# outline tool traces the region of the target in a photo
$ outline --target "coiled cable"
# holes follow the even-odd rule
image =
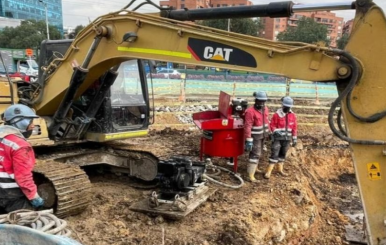
[[[7,224],[25,226],[48,234],[65,236],[68,237],[71,235],[71,231],[66,228],[68,223],[64,220],[57,218],[53,213],[53,209],[39,211],[35,211],[20,209],[22,210],[17,210],[4,215],[0,215],[0,224]]]

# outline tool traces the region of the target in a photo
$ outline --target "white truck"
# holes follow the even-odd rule
[[[36,53],[31,49],[10,49],[0,48],[0,50],[4,64],[0,61],[0,73],[5,76],[5,72],[4,63],[7,69],[7,72],[11,74],[17,72],[23,73],[30,77],[30,81],[33,82],[37,81],[39,67],[36,61]]]

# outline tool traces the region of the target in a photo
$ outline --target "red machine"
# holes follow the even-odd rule
[[[203,154],[215,157],[222,157],[233,158],[234,162],[234,172],[237,172],[237,160],[238,156],[242,155],[244,151],[244,113],[247,107],[247,101],[238,98],[231,101],[231,96],[224,92],[220,91],[218,111],[206,111],[193,114],[193,119],[198,128],[203,129],[203,136],[201,137],[200,154],[200,161],[202,158]]]

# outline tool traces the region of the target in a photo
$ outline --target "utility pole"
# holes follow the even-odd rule
[[[46,25],[47,33],[47,39],[50,40],[49,31],[48,15],[47,12],[47,3],[42,0],[39,0],[39,2],[44,4],[45,8]]]
[[[230,32],[230,19],[228,19],[228,32]]]

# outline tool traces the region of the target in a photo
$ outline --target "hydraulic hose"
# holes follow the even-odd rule
[[[244,184],[244,182],[242,178],[237,174],[225,168],[211,164],[208,164],[207,166],[208,168],[212,168],[216,170],[221,170],[227,172],[231,174],[237,179],[241,182],[240,183],[239,185],[231,185],[218,181],[211,177],[206,174],[202,175],[209,181],[222,186],[230,188],[235,189],[241,188]]]
[[[347,136],[347,132],[346,131],[343,127],[342,122],[342,108],[340,108],[338,112],[337,118],[337,122],[339,129],[344,136]]]
[[[346,99],[347,104],[347,108],[352,116],[359,120],[363,122],[372,123],[376,122],[385,117],[386,115],[386,110],[378,113],[376,113],[368,117],[363,117],[359,115],[355,112],[354,111],[351,105],[351,95],[352,91],[350,91]]]
[[[348,85],[344,90],[332,104],[328,116],[328,122],[331,129],[336,136],[343,140],[353,144],[374,145],[385,145],[386,143],[385,141],[377,140],[359,140],[350,138],[336,128],[334,124],[334,120],[333,116],[336,109],[340,104],[344,98],[344,97],[349,96],[359,78],[359,68],[357,62],[353,56],[344,50],[334,49],[333,52],[340,55],[348,60],[351,66],[352,70],[352,75]]]

